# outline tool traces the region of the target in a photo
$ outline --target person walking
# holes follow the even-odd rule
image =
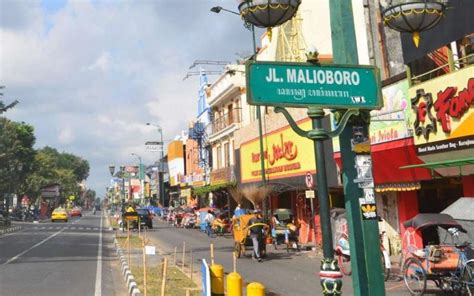
[[[208,210],[208,211],[204,219],[204,220],[206,224],[206,228],[207,236],[210,237],[211,237],[212,233],[212,224],[214,220],[214,216],[211,210]]]
[[[263,238],[264,228],[262,216],[260,211],[258,210],[254,210],[254,217],[250,219],[248,223],[249,227],[249,233],[250,237],[252,240],[253,247],[253,251],[252,258],[258,260],[258,263],[262,261],[261,257],[261,253],[260,251],[261,249],[260,244],[263,244]]]

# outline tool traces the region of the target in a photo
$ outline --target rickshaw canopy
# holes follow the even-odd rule
[[[281,208],[279,209],[275,209],[273,213],[274,216],[278,216],[276,217],[280,220],[290,220],[293,215],[293,213],[291,209]]]
[[[466,233],[467,231],[455,220],[451,216],[447,214],[438,214],[426,213],[418,214],[413,218],[404,222],[403,225],[406,227],[412,227],[417,230],[425,229],[429,227],[438,226],[443,228],[448,229],[453,227],[458,229],[460,231]]]

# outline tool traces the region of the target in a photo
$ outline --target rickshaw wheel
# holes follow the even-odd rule
[[[242,254],[242,248],[240,243],[239,242],[235,242],[234,245],[234,251],[236,254],[237,258],[240,258]]]
[[[339,252],[337,255],[338,264],[342,273],[347,276],[350,276],[352,273],[350,260],[350,256],[347,256]]]
[[[425,271],[420,260],[414,257],[409,257],[405,262],[403,268],[403,275],[405,284],[408,290],[410,291],[411,295],[423,295],[426,289],[427,276]]]

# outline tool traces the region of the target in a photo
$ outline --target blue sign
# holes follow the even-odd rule
[[[202,259],[201,269],[202,279],[202,296],[211,296],[211,288],[210,271],[209,267],[205,259]]]

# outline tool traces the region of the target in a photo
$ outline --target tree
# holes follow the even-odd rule
[[[71,195],[80,196],[81,189],[80,182],[88,178],[89,172],[89,163],[85,160],[79,157],[69,153],[60,153],[55,149],[47,146],[39,150],[35,158],[35,171],[28,178],[27,182],[29,195],[36,197],[40,195],[41,188],[50,184],[56,183],[60,184],[62,197],[65,198]]]
[[[0,198],[5,194],[19,193],[23,193],[25,186],[27,177],[35,167],[33,165],[36,152],[33,147],[35,140],[34,131],[33,127],[27,124],[15,122],[0,116]]]
[[[9,109],[14,107],[15,105],[19,103],[19,102],[20,101],[16,100],[11,103],[7,105],[4,103],[2,98],[4,93],[0,92],[0,115],[5,112]],[[0,90],[5,88],[5,86],[0,86]]]

